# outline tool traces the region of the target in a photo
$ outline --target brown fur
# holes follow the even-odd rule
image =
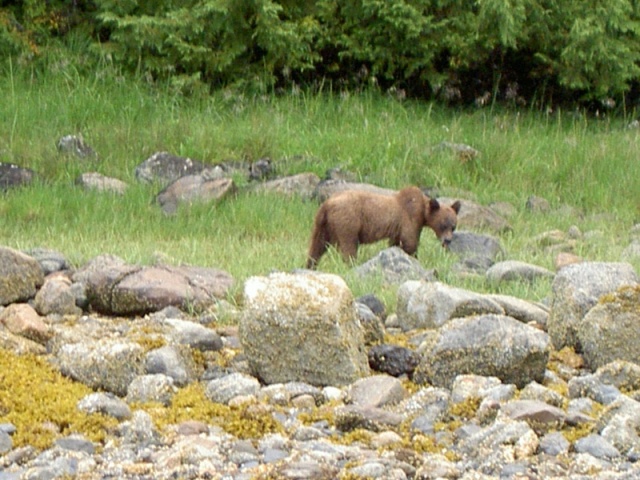
[[[456,202],[451,206],[442,205],[434,199],[429,199],[418,187],[407,187],[392,195],[386,195],[354,190],[342,192],[334,195],[325,201],[317,212],[308,254],[307,268],[314,269],[320,258],[331,244],[339,250],[346,262],[355,259],[359,244],[367,244],[388,238],[391,246],[400,246],[406,253],[416,256],[422,227],[429,226],[445,246],[451,241],[457,222],[457,214],[460,208],[460,202]]]

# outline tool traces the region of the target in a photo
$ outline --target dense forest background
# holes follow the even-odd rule
[[[80,71],[95,71],[97,65],[109,65],[122,74],[136,74],[152,82],[166,82],[185,94],[200,94],[224,87],[248,89],[258,93],[275,93],[301,89],[345,91],[374,87],[396,95],[437,100],[454,105],[484,105],[495,102],[545,109],[557,105],[586,107],[594,111],[635,108],[640,99],[640,0],[267,0],[26,0],[0,2],[0,54],[3,68],[52,69],[59,62],[71,63]]]

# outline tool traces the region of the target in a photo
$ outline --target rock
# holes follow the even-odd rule
[[[631,461],[636,457],[640,448],[640,436],[637,434],[640,429],[640,403],[625,396],[620,396],[606,407],[605,411],[598,420],[595,429],[603,438],[609,442],[620,452],[628,456]]]
[[[183,176],[175,180],[168,185],[156,196],[156,200],[166,214],[172,214],[176,212],[179,205],[183,204],[190,205],[194,203],[201,203],[215,201],[219,201],[235,194],[237,190],[234,180],[229,178],[211,179],[207,178],[205,174],[194,174]]]
[[[216,331],[191,321],[177,319],[175,318],[167,318],[161,323],[168,327],[167,336],[172,342],[202,351],[217,351],[223,348],[223,341]]]
[[[215,403],[228,404],[234,398],[247,395],[256,396],[260,388],[260,383],[253,377],[239,373],[234,373],[211,381],[207,383],[205,393],[208,399]]]
[[[73,290],[71,281],[66,277],[59,275],[57,276],[47,277],[44,284],[36,294],[34,305],[38,313],[45,316],[50,314],[79,316],[83,310],[76,305],[76,294]]]
[[[633,287],[622,287],[615,292],[601,297],[597,305],[592,307],[577,326],[577,337],[582,349],[583,356],[588,366],[594,370],[616,360],[631,362],[640,365],[640,352],[637,347],[640,341],[640,333],[637,328],[640,321],[640,284]]]
[[[438,328],[455,318],[488,313],[504,314],[504,310],[499,304],[488,297],[477,293],[449,286],[439,282],[424,282],[411,281],[401,284],[397,294],[398,302],[396,310],[400,327],[405,331],[420,328]]]
[[[540,451],[546,454],[555,456],[558,455],[567,454],[571,445],[566,439],[562,433],[558,432],[551,432],[541,437],[539,447]]]
[[[156,402],[166,406],[170,404],[173,397],[177,390],[171,377],[163,374],[149,374],[139,376],[133,379],[129,385],[127,390],[126,401],[129,403],[141,403]]]
[[[378,408],[399,403],[408,393],[397,378],[387,375],[372,375],[358,380],[349,386],[348,393],[348,398],[352,404],[364,407],[369,407]]]
[[[63,374],[94,389],[100,389],[121,396],[126,395],[129,384],[139,375],[143,374],[143,348],[136,343],[107,339],[103,340],[72,344],[65,344],[56,352],[53,360]]]
[[[335,420],[336,428],[344,432],[348,432],[358,429],[370,430],[374,432],[379,432],[384,431],[391,427],[397,427],[404,420],[402,415],[379,408],[369,407],[364,407],[356,405],[347,405],[349,406],[340,407],[335,410]]]
[[[200,162],[189,158],[179,157],[166,152],[156,152],[135,168],[135,178],[141,182],[148,183],[158,182],[165,185],[170,183],[185,175],[191,175],[200,173],[204,169],[204,165]]]
[[[547,325],[549,335],[556,351],[565,346],[573,347],[576,351],[580,351],[581,347],[577,332],[581,321],[586,314],[598,301],[601,296],[614,291],[624,285],[637,285],[638,277],[630,264],[620,263],[586,262],[567,266],[558,272],[552,284],[552,290],[550,312]]]
[[[497,303],[503,308],[505,314],[524,323],[532,323],[543,326],[546,326],[547,321],[549,314],[547,310],[536,304],[512,296],[496,294],[489,294],[485,296]]]
[[[462,403],[472,399],[483,399],[487,397],[490,391],[502,384],[501,380],[496,377],[476,375],[474,374],[464,374],[456,376],[451,386],[451,399],[453,403]]]
[[[373,294],[366,294],[356,299],[356,303],[366,305],[370,309],[372,313],[382,320],[384,321],[387,315],[385,306],[380,299]]]
[[[12,188],[29,185],[34,181],[37,176],[33,170],[8,163],[0,162],[0,191],[5,192]]]
[[[103,269],[92,270],[85,276],[87,296],[93,309],[106,314],[119,315],[141,314],[161,310],[169,306],[175,306],[185,310],[202,310],[214,304],[216,298],[224,298],[234,282],[232,278],[227,272],[208,268],[185,266],[144,267],[132,265],[116,265]]]
[[[49,275],[49,274],[63,270],[67,270],[72,267],[63,253],[57,251],[44,248],[34,248],[23,251],[25,254],[35,259],[40,265],[45,276]]]
[[[94,190],[100,192],[106,192],[120,195],[124,195],[128,187],[128,184],[118,179],[105,176],[96,172],[87,172],[80,175],[76,180],[76,184],[87,190]]]
[[[620,258],[622,262],[631,262],[640,260],[640,241],[634,241],[622,251]]]
[[[80,411],[91,414],[92,413],[98,413],[116,418],[116,419],[121,420],[127,419],[131,417],[131,411],[127,403],[111,393],[97,392],[88,395],[78,402],[77,407]]]
[[[487,270],[486,276],[489,281],[495,283],[500,283],[510,281],[523,281],[532,282],[541,279],[553,279],[554,273],[542,267],[519,261],[510,260],[496,263]]]
[[[436,281],[435,269],[428,270],[424,269],[418,260],[414,257],[407,254],[399,247],[390,247],[380,252],[374,257],[363,264],[355,268],[354,271],[358,276],[365,278],[380,278],[384,283],[391,284],[398,284],[410,280]]]
[[[50,328],[30,305],[26,304],[12,304],[0,312],[0,324],[7,328],[10,332],[43,345],[54,335]]]
[[[622,395],[620,391],[614,386],[603,383],[598,376],[592,374],[571,378],[568,383],[569,397],[572,398],[586,397],[604,405],[610,404]]]
[[[320,181],[319,177],[312,173],[302,173],[295,175],[275,179],[253,185],[250,190],[257,192],[271,192],[289,196],[296,196],[305,199],[311,199],[314,193],[316,187]]]
[[[395,377],[401,376],[405,374],[411,376],[419,362],[419,356],[414,352],[407,348],[395,345],[385,344],[381,344],[372,346],[368,353],[369,366],[374,370],[379,372],[386,373]]]
[[[362,328],[356,317],[353,296],[343,280],[335,275],[319,274],[290,274],[276,273],[266,277],[250,277],[244,285],[244,311],[240,323],[240,337],[252,372],[266,384],[299,381],[321,386],[348,384],[368,374],[369,370]]]
[[[363,304],[356,302],[357,317],[363,329],[365,344],[366,346],[377,344],[383,341],[384,337],[384,326],[380,318],[373,314],[369,307]]]
[[[553,431],[559,430],[564,424],[566,416],[564,412],[559,408],[537,400],[514,400],[503,405],[500,410],[501,414],[506,416],[513,420],[525,420],[533,430],[539,435]]]
[[[605,384],[612,385],[622,391],[631,392],[636,390],[640,390],[640,364],[621,360],[616,360],[597,369],[594,375],[601,382]]]
[[[496,238],[488,235],[479,234],[466,231],[457,230],[454,234],[452,242],[448,246],[449,251],[463,258],[485,258],[493,261],[499,256],[504,254],[502,247]]]
[[[596,458],[605,459],[612,459],[620,456],[620,452],[608,441],[601,436],[596,434],[591,434],[576,441],[574,445],[576,452],[581,453],[587,453]]]
[[[458,228],[462,230],[483,230],[498,233],[502,233],[512,230],[509,222],[489,208],[468,200],[462,199],[460,211],[458,215]],[[455,199],[442,197],[438,200],[447,204],[453,203]]]
[[[540,401],[558,408],[563,408],[565,399],[562,395],[551,389],[536,382],[531,382],[524,387],[520,392],[519,399],[522,400],[533,400]]]
[[[526,458],[532,455],[537,449],[539,445],[539,441],[537,436],[525,421],[499,420],[496,422],[461,441],[460,448],[465,452],[470,453],[479,458],[488,458],[490,453],[494,452],[505,446],[513,446],[516,458]]]
[[[547,334],[509,317],[501,315],[482,315],[474,317],[460,318],[451,320],[442,327],[418,349],[423,359],[414,372],[413,380],[417,383],[422,384],[427,382],[435,386],[448,387],[452,384],[456,376],[462,374],[472,374],[498,377],[505,383],[512,383],[521,388],[532,380],[541,381],[544,376],[550,349],[550,342]]]
[[[148,374],[161,374],[167,376],[172,379],[176,386],[182,387],[196,380],[201,369],[198,368],[193,360],[190,350],[184,346],[178,345],[168,345],[149,351],[145,359],[145,372]]]
[[[73,156],[80,159],[93,159],[97,158],[97,155],[93,148],[86,144],[82,136],[70,135],[65,135],[59,139],[56,145],[58,152],[65,155]]]
[[[35,259],[20,252],[7,247],[0,247],[0,305],[8,305],[15,302],[22,302],[33,298],[37,290],[44,283],[44,275],[39,263]]]
[[[527,199],[526,205],[526,209],[533,212],[540,213],[547,213],[551,211],[550,203],[544,198],[532,195]]]

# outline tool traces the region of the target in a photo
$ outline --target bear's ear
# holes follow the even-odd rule
[[[460,201],[456,201],[456,202],[452,204],[451,208],[457,213],[455,214],[459,214],[461,208],[461,204]]]
[[[438,210],[440,208],[440,204],[439,203],[436,199],[432,198],[429,201],[429,210],[430,212],[434,212]]]

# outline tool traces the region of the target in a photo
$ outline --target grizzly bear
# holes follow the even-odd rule
[[[437,200],[428,198],[418,187],[412,186],[403,189],[393,195],[389,195],[353,190],[337,193],[326,200],[321,206],[316,215],[308,255],[307,268],[314,269],[320,258],[331,244],[341,252],[345,261],[355,260],[359,244],[368,244],[387,238],[391,246],[400,246],[406,253],[416,256],[422,227],[427,226],[432,229],[445,247],[451,242],[457,222],[457,215],[461,206],[459,200],[450,206],[441,205]]]

